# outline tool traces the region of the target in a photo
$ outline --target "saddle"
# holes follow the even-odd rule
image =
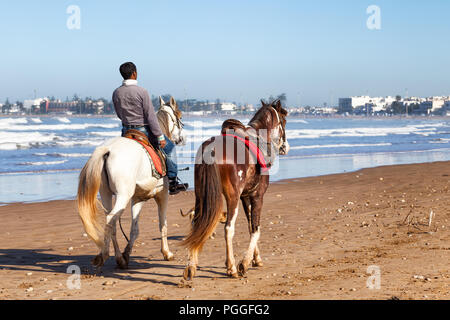
[[[152,174],[155,178],[159,179],[167,175],[166,159],[165,155],[159,148],[155,148],[150,142],[146,134],[138,130],[130,129],[125,133],[124,137],[131,139],[139,143],[146,150],[149,157],[153,164]]]
[[[261,171],[265,172],[269,170],[273,162],[272,156],[273,152],[272,152],[270,144],[264,138],[260,136],[254,128],[243,125],[239,120],[233,119],[228,119],[222,124],[221,135],[231,137],[244,143],[249,150],[252,155],[256,158]]]

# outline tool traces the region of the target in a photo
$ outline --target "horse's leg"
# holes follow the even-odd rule
[[[243,198],[241,198],[242,203],[246,217],[248,222],[249,233],[251,236],[252,232],[251,213],[251,206],[250,199],[247,197]],[[256,244],[253,257],[252,264],[253,267],[259,267],[263,265],[262,259],[261,259],[259,251],[258,244]]]
[[[192,280],[194,277],[197,269],[198,261],[198,250],[189,250],[188,253],[188,263],[185,269],[183,274],[183,278],[187,280]]]
[[[234,278],[238,278],[237,268],[236,270],[235,260],[233,252],[233,239],[235,231],[235,225],[236,219],[238,215],[238,200],[232,197],[227,198],[227,221],[225,227],[226,252],[226,259],[227,275]]]
[[[168,192],[166,188],[162,191],[155,195],[155,200],[158,206],[159,223],[159,227],[161,235],[161,251],[166,261],[169,261],[173,259],[173,253],[169,249],[167,238],[167,214],[166,216],[168,205]]]
[[[95,266],[100,267],[104,264],[106,260],[109,256],[109,249],[111,237],[112,233],[115,241],[115,232],[113,231],[116,227],[116,223],[117,219],[121,216],[129,201],[129,197],[118,195],[114,206],[110,213],[106,217],[106,221],[104,239],[104,246],[99,255],[96,256],[92,262]],[[119,250],[117,245],[116,254],[118,249]]]
[[[251,218],[250,235],[250,243],[248,249],[245,254],[243,260],[239,264],[238,268],[241,275],[245,275],[248,269],[249,264],[253,259],[255,264],[261,264],[261,259],[259,255],[259,249],[257,253],[257,245],[260,235],[260,215],[263,201],[261,196],[250,197]]]
[[[129,263],[129,258],[132,251],[133,246],[139,234],[139,230],[138,223],[140,213],[144,203],[143,201],[137,202],[132,201],[132,206],[131,210],[132,216],[131,228],[129,241],[122,255],[123,259],[116,257],[117,264],[122,268],[127,268]]]

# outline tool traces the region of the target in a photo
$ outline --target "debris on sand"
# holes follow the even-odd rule
[[[181,279],[177,286],[179,287],[177,288],[190,288],[194,287],[192,285],[192,281],[187,281],[183,279]]]

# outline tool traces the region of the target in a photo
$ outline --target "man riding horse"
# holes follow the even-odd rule
[[[177,175],[178,171],[176,163],[172,160],[172,154],[174,151],[173,144],[166,141],[170,141],[162,132],[151,100],[147,90],[137,85],[137,70],[135,64],[131,62],[126,62],[120,66],[120,72],[124,80],[121,86],[114,91],[112,99],[117,116],[122,120],[122,137],[129,129],[137,130],[146,134],[150,142],[155,149],[161,147],[166,154],[167,175],[169,179],[169,193],[172,195],[176,194],[182,190],[186,190],[186,185],[178,183]]]

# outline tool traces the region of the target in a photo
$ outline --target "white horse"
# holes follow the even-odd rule
[[[173,254],[169,249],[167,239],[167,224],[166,215],[168,204],[168,177],[157,179],[152,176],[153,164],[143,147],[137,142],[127,138],[118,137],[107,141],[104,145],[97,147],[80,173],[77,199],[78,203],[78,210],[86,232],[100,249],[100,253],[92,260],[93,265],[101,268],[109,256],[109,250],[111,237],[113,243],[117,265],[121,268],[127,268],[132,247],[138,235],[138,219],[144,203],[151,198],[155,199],[158,206],[159,224],[161,235],[161,251],[165,260],[173,260]],[[178,145],[184,143],[184,137],[182,133],[181,112],[178,108],[176,101],[171,96],[169,105],[160,97],[160,108],[157,113],[162,132],[173,142]],[[120,252],[116,236],[116,223],[131,199],[131,205],[132,221],[129,241],[123,253]],[[98,202],[97,197],[98,192],[100,193],[101,203],[106,214],[106,223],[105,227],[100,221],[101,211],[97,206]],[[113,196],[115,196],[115,202],[113,206]]]

